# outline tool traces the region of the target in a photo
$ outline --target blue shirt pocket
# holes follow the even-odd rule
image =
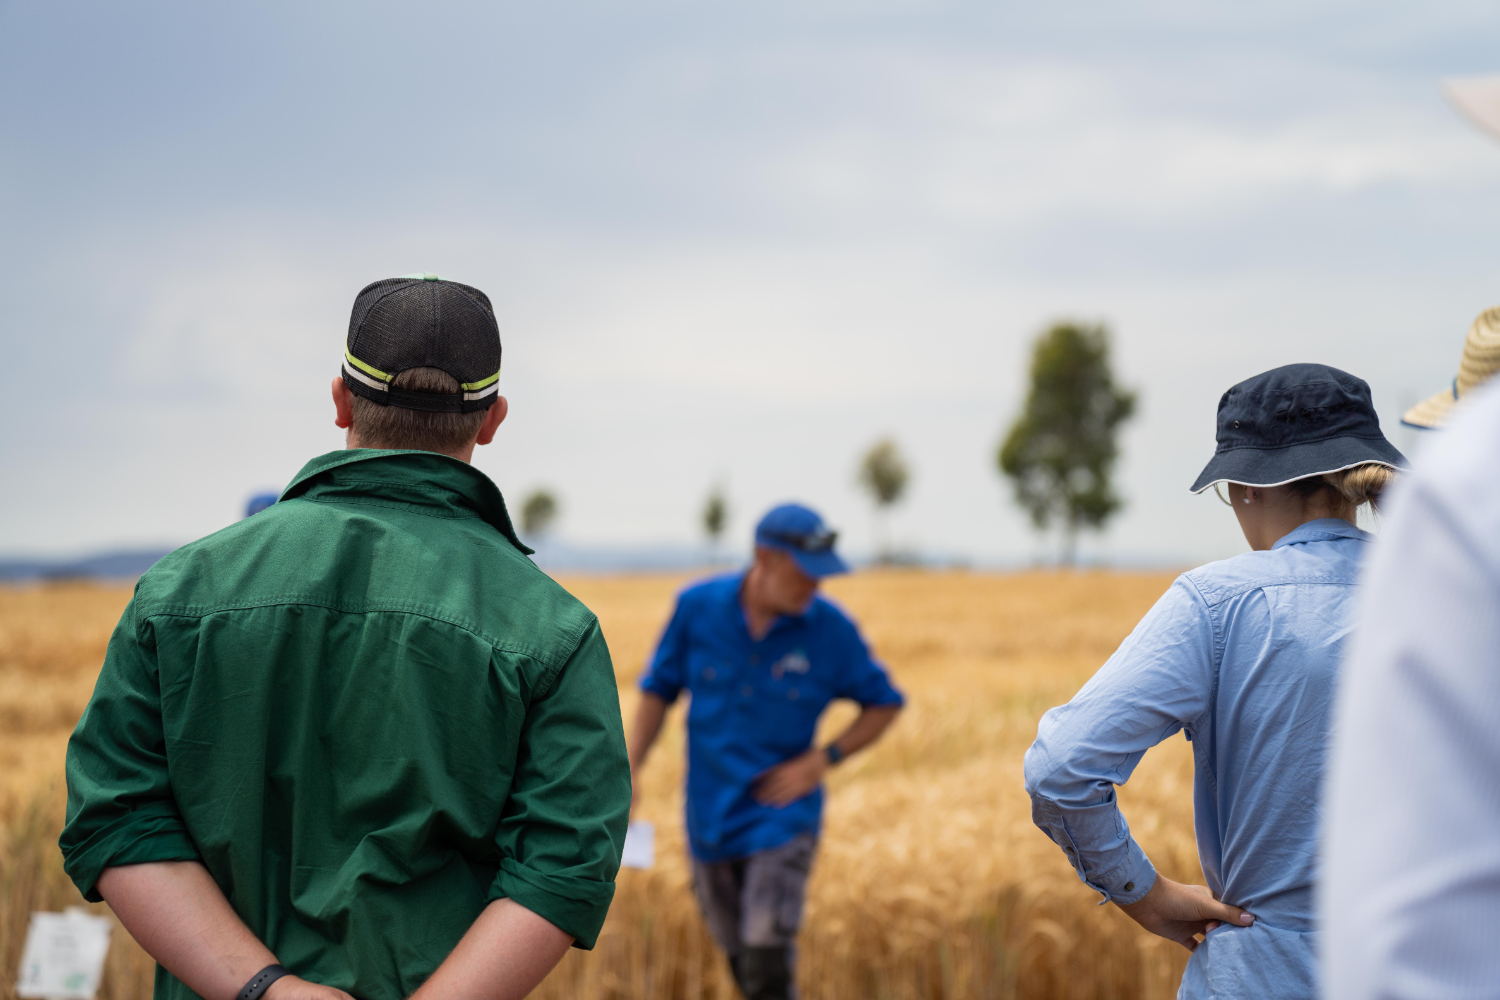
[[[736,677],[732,666],[721,656],[711,649],[694,650],[688,658],[687,671],[687,687],[692,696],[688,721],[701,723],[707,720],[721,718],[726,709],[733,705],[732,694]]]
[[[688,686],[693,692],[708,694],[726,689],[733,680],[733,670],[721,657],[709,651],[694,651],[689,660],[689,675]]]

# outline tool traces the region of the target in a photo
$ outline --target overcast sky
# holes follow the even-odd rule
[[[1441,77],[1495,71],[1500,10],[1491,2],[1048,3],[782,2],[204,4],[0,3],[0,261],[10,291],[0,317],[0,553],[67,553],[192,540],[237,518],[249,493],[285,484],[308,458],[343,446],[327,400],[355,292],[374,278],[427,270],[484,288],[500,318],[510,419],[476,461],[512,499],[543,483],[562,497],[561,537],[591,547],[693,542],[702,499],[716,480],[728,484],[736,546],[767,504],[794,497],[821,507],[856,550],[869,548],[872,516],[853,481],[858,453],[883,434],[894,435],[916,472],[893,529],[904,546],[988,562],[1027,560],[1042,549],[995,471],[994,448],[1021,401],[1029,342],[1053,319],[1075,317],[1111,325],[1120,380],[1141,393],[1118,470],[1128,509],[1084,551],[1119,562],[1208,560],[1245,548],[1218,500],[1185,490],[1211,453],[1216,400],[1228,385],[1285,362],[1330,363],[1368,379],[1392,441],[1416,444],[1395,422],[1402,408],[1450,383],[1471,318],[1500,299],[1500,147],[1463,122],[1441,99]]]

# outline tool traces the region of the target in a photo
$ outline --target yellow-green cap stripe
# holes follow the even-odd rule
[[[497,370],[496,374],[477,382],[461,384],[461,388],[466,391],[474,391],[485,387],[497,381],[501,372]]]
[[[393,376],[377,369],[356,358],[350,353],[346,346],[346,359],[353,365],[362,371],[371,376],[380,380],[388,383],[393,381]]]

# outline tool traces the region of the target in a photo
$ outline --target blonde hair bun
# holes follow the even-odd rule
[[[1350,468],[1324,474],[1320,477],[1322,482],[1337,492],[1349,503],[1356,506],[1366,503],[1378,509],[1380,498],[1395,478],[1396,470],[1387,465],[1376,463],[1367,463]]]

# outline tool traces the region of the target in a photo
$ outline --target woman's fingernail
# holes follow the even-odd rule
[[[1239,922],[1243,925],[1248,926],[1252,924],[1254,920],[1253,914],[1245,913],[1240,914]]]

